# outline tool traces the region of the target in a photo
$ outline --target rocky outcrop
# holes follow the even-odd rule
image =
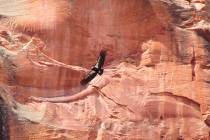
[[[8,128],[10,139],[20,140],[37,139],[95,139],[100,140],[105,139],[143,139],[147,140],[156,139],[174,140],[179,139],[209,139],[209,118],[208,114],[210,106],[210,72],[209,17],[209,1],[201,0],[114,0],[99,1],[95,0],[73,1],[62,0],[58,2],[53,0],[48,3],[48,12],[44,14],[44,7],[40,0],[34,4],[33,1],[28,0],[17,3],[25,7],[31,6],[35,9],[21,12],[29,12],[28,18],[15,16],[15,20],[8,15],[4,15],[3,21],[10,21],[18,25],[13,32],[10,26],[1,27],[0,38],[0,72],[1,90],[1,96],[9,111]],[[103,76],[98,76],[87,86],[80,86],[79,82],[90,67],[94,64],[101,49],[106,49],[108,54],[105,64],[105,70]],[[49,102],[35,102],[29,99],[30,95],[43,98],[31,98]],[[40,10],[45,16],[37,18],[35,13]],[[54,17],[49,23],[55,23],[53,27],[48,25],[47,18]],[[59,8],[65,6],[66,2],[68,6],[61,12]],[[26,21],[26,29],[31,27],[33,30],[22,29]],[[57,5],[54,10],[52,5]],[[71,14],[61,15],[67,12]],[[35,16],[32,20],[27,20]]]

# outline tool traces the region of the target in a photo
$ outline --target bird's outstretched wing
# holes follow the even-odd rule
[[[100,55],[99,55],[97,63],[95,65],[87,75],[85,78],[80,81],[81,86],[82,85],[85,85],[91,81],[93,79],[94,79],[97,74],[103,75],[101,74],[103,74],[103,70],[102,68],[104,64],[106,55],[106,51],[105,50],[101,50],[100,53]]]
[[[106,55],[106,51],[105,50],[101,50],[100,53],[99,57],[98,58],[97,62],[94,67],[99,70],[103,67],[105,61]]]

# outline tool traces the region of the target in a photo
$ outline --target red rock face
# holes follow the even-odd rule
[[[1,32],[1,57],[0,81],[8,86],[9,90],[16,100],[24,104],[11,113],[9,122],[10,138],[16,140],[31,139],[95,139],[99,140],[116,139],[126,139],[131,140],[143,139],[147,140],[156,139],[174,140],[179,139],[209,139],[210,77],[210,55],[209,34],[210,30],[209,15],[210,2],[204,0],[200,1],[190,1],[178,0],[174,1],[162,0],[102,0],[66,1],[58,2],[51,0],[49,4],[49,12],[46,17],[35,18],[35,22],[26,19],[28,25],[42,30],[34,30],[29,33],[34,36],[28,52],[21,48],[30,41],[31,37],[16,32],[10,35]],[[108,54],[105,64],[105,73],[101,76],[97,76],[88,87],[80,87],[79,82],[85,74],[84,69],[80,70],[79,67],[90,68],[95,62],[101,49],[106,49]],[[71,99],[71,101],[60,103],[52,103],[48,102],[38,103],[33,102],[29,104],[29,95],[51,97],[67,94],[72,95],[78,95],[82,97]],[[49,15],[58,16],[58,24],[52,28],[41,29],[39,21],[47,19]],[[57,4],[59,8],[68,1],[69,8],[65,9],[71,15],[60,16],[60,10],[53,11],[51,4]],[[36,123],[20,122],[13,114]],[[16,132],[20,127],[23,131],[23,136]],[[16,22],[19,26],[18,31],[21,31],[22,22]],[[78,66],[75,70],[71,65]],[[33,11],[37,11],[35,4]],[[2,31],[9,30],[2,27]],[[55,63],[52,59],[60,61]],[[41,134],[36,130],[42,130]],[[41,0],[36,4],[40,5]]]

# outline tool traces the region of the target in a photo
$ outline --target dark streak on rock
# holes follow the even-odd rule
[[[9,140],[8,124],[7,122],[8,118],[8,114],[7,109],[4,104],[2,99],[0,97],[0,139],[3,140]]]
[[[194,47],[193,45],[192,57],[191,61],[192,73],[192,81],[196,80],[195,79],[196,74],[195,73],[195,67],[196,63],[195,52]]]
[[[201,65],[199,66],[203,69],[210,69],[210,65]]]
[[[206,124],[207,125],[210,127],[210,115],[208,115],[204,121]]]
[[[208,30],[202,29],[198,29],[196,30],[198,35],[202,37],[208,42],[210,42],[210,31]]]

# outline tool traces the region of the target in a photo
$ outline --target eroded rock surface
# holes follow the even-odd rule
[[[33,24],[34,33],[30,36],[25,33],[15,32],[1,26],[0,39],[1,44],[0,53],[0,79],[3,86],[7,91],[2,90],[1,95],[11,110],[8,122],[10,139],[18,140],[39,139],[64,139],[95,139],[100,140],[115,139],[142,140],[163,139],[167,140],[186,139],[201,139],[208,140],[210,131],[209,124],[210,98],[210,40],[209,36],[210,24],[209,19],[210,13],[209,9],[210,4],[208,0],[114,0],[99,1],[95,0],[69,1],[62,0],[62,2],[69,2],[71,15],[60,16],[59,21],[62,21],[62,27],[59,23],[53,30],[36,30],[39,26],[38,21],[27,25]],[[98,76],[86,87],[80,87],[79,82],[90,67],[95,63],[98,53],[102,49],[106,49],[108,54],[105,66],[105,71],[102,76]],[[58,100],[69,99],[68,101],[58,103],[46,102],[36,102],[29,100],[30,96],[54,97],[64,95],[71,95],[71,100],[67,96],[52,98]],[[5,94],[9,94],[12,98],[6,98]],[[13,98],[18,101],[13,103]],[[20,25],[18,31],[22,30]]]

